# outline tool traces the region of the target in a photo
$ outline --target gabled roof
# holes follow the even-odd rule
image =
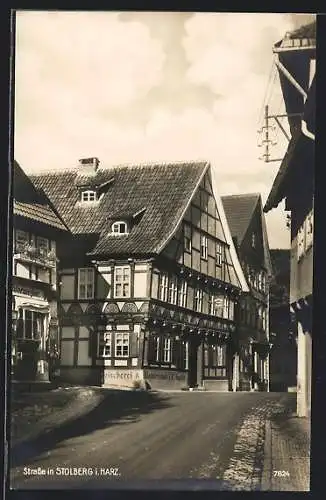
[[[14,161],[13,178],[13,195],[14,199],[13,208],[13,212],[14,216],[19,216],[62,230],[67,231],[67,228],[57,215],[51,206],[51,204],[44,194],[39,192],[25,173],[20,166],[17,161]]]
[[[264,252],[264,259],[265,267],[270,275],[272,272],[272,268],[269,247],[267,229],[262,205],[261,196],[259,193],[246,193],[248,194],[231,195],[222,197],[222,201],[230,229],[232,237],[236,239],[239,246],[241,245],[248,229],[253,215],[258,205],[259,205],[262,227],[263,244]]]
[[[222,199],[218,194],[217,189],[218,182],[217,181],[217,175],[215,169],[211,169],[212,182],[212,186],[215,199],[218,211],[219,216],[223,227],[226,240],[229,246],[230,254],[233,264],[236,273],[240,283],[243,292],[247,292],[250,290],[243,270],[240,263],[238,254],[233,241],[232,236],[223,204]]]
[[[39,174],[31,176],[33,183],[47,195],[66,224],[73,234],[89,234],[98,235],[98,240],[93,250],[88,254],[95,256],[117,254],[154,254],[158,252],[176,228],[209,165],[205,161],[125,166],[118,166],[114,168],[98,169],[92,180],[93,185],[104,185],[108,181],[114,178],[103,190],[101,199],[93,204],[80,204],[80,192],[75,183],[77,176],[79,181],[80,175],[77,170],[65,170],[56,172]],[[136,214],[141,211],[137,223],[133,225],[128,235],[110,235],[113,218],[129,214]]]
[[[238,245],[241,245],[250,223],[260,197],[260,193],[251,193],[249,194],[244,194],[223,196],[221,197],[232,237],[237,240]]]
[[[21,216],[47,225],[63,230],[68,230],[65,226],[55,214],[52,209],[48,206],[34,203],[23,203],[14,201],[13,211],[15,215]]]

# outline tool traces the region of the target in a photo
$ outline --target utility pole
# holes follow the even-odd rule
[[[263,128],[265,132],[265,140],[264,138],[263,143],[265,146],[265,151],[264,156],[265,162],[268,162],[270,158],[269,145],[271,142],[269,138],[269,117],[268,113],[269,109],[268,105],[265,105],[264,124]]]
[[[290,141],[291,138],[281,122],[280,118],[287,118],[291,117],[298,116],[302,117],[302,113],[282,114],[273,115],[269,114],[269,106],[265,104],[264,120],[263,125],[258,132],[262,136],[261,141],[258,145],[260,147],[264,146],[264,152],[260,159],[267,163],[272,162],[278,161],[282,161],[284,158],[271,158],[271,154],[270,147],[276,145],[276,142],[271,139],[270,131],[275,129],[275,126],[270,124],[271,119],[275,121],[288,141]]]

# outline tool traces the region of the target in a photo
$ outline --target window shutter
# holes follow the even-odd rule
[[[136,332],[131,332],[129,337],[130,347],[130,357],[137,357],[139,356],[138,335]]]

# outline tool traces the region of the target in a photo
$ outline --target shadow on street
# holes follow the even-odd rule
[[[129,424],[138,421],[141,415],[148,414],[155,411],[166,408],[171,407],[170,398],[164,395],[158,393],[125,391],[110,391],[99,404],[96,408],[92,410],[87,414],[70,421],[31,440],[16,445],[11,448],[11,454],[10,467],[16,467],[27,463],[27,461],[45,452],[54,448],[61,442],[75,437],[86,436],[98,430],[115,425]]]

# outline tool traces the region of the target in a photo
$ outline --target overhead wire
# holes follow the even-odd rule
[[[274,61],[275,61],[275,54],[272,60],[272,61],[270,70],[264,96],[258,117],[258,127],[261,123],[262,117],[264,109],[265,106],[268,101],[268,97],[271,90],[271,86],[273,85],[272,81],[273,73],[276,69]],[[274,73],[274,77],[273,82],[275,78],[275,74]]]

